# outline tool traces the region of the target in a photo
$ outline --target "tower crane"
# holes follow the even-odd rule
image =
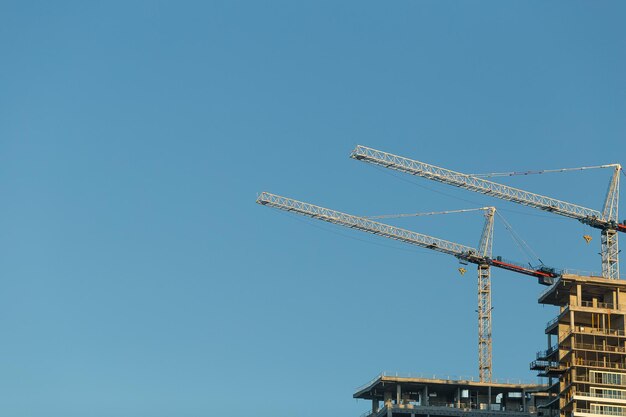
[[[626,232],[626,221],[619,223],[618,216],[619,184],[619,174],[622,166],[618,164],[602,165],[614,169],[609,185],[602,212],[588,208],[501,184],[474,176],[454,171],[360,145],[351,152],[351,158],[451,185],[516,203],[532,207],[575,219],[594,228],[600,229],[601,237],[602,276],[611,279],[619,279],[619,261],[618,232]]]
[[[491,207],[485,208],[485,223],[482,231],[478,249],[408,230],[375,221],[365,217],[356,216],[270,193],[263,191],[255,201],[259,204],[290,212],[403,242],[409,244],[454,256],[464,262],[476,264],[478,271],[478,329],[479,377],[481,382],[489,382],[492,378],[491,298],[490,267],[492,266],[539,278],[538,282],[545,285],[550,285],[559,274],[556,270],[543,266],[538,268],[528,267],[504,260],[500,257],[492,258],[493,231],[495,208]]]

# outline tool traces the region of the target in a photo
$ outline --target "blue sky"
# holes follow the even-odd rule
[[[0,294],[0,412],[13,416],[175,416],[244,415],[275,416],[358,415],[370,406],[350,398],[355,388],[383,370],[455,376],[477,374],[476,277],[472,268],[461,278],[454,258],[314,222],[254,204],[258,192],[269,191],[355,214],[367,215],[457,209],[494,204],[547,265],[599,271],[599,234],[576,222],[419,179],[394,175],[348,158],[351,149],[359,143],[469,173],[572,167],[625,161],[623,147],[626,130],[626,6],[620,2],[497,2],[364,1],[54,2],[3,2],[0,6],[0,156],[2,287]],[[505,271],[493,271],[494,377],[534,380],[527,364],[545,344],[544,325],[556,312],[535,302],[541,288],[532,279]],[[504,179],[506,183],[599,209],[610,177],[607,170]],[[483,220],[478,213],[399,220],[401,226],[472,246],[477,244]],[[496,224],[494,254],[526,261],[500,222]],[[595,239],[587,246],[581,236],[591,232]]]

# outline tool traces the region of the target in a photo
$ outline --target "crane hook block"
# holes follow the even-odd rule
[[[461,267],[457,269],[459,270],[457,271],[459,271],[461,275],[464,275],[465,274],[467,270],[465,268]]]
[[[585,240],[588,245],[592,239],[592,236],[588,235],[583,235],[583,239]]]

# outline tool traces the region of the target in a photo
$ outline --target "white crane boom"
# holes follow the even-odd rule
[[[257,203],[293,212],[328,222],[397,240],[410,244],[430,249],[458,257],[465,257],[478,254],[478,250],[474,248],[400,228],[381,223],[361,217],[348,214],[322,207],[269,193],[264,191],[257,199]]]
[[[510,201],[559,214],[579,220],[590,218],[602,219],[602,215],[599,211],[526,191],[436,166],[360,145],[359,145],[350,153],[352,158],[399,171],[423,177],[451,185]]]
[[[266,192],[262,192],[255,201],[259,204],[299,214],[354,229],[400,241],[417,246],[448,254],[471,263],[489,265],[538,278],[540,285],[551,285],[554,278],[560,276],[560,271],[544,266],[536,268],[527,266],[514,262],[504,260],[498,256],[492,259],[491,255],[493,216],[490,209],[486,214],[488,218],[482,235],[479,249],[456,243],[378,222],[362,217],[352,215],[304,202]]]

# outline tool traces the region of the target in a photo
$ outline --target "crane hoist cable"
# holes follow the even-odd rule
[[[516,231],[503,215],[497,211],[494,211],[501,221],[514,242],[520,249],[528,259],[529,266],[537,262],[543,266],[543,262],[532,248]],[[361,217],[374,220],[377,219],[387,219],[439,215],[444,215],[449,214],[491,210],[492,207],[481,207],[479,208],[475,208],[451,210],[444,211],[424,212],[413,213],[391,214],[371,216],[363,216]]]
[[[474,174],[467,174],[474,177],[482,178],[497,177],[511,176],[532,175],[537,174],[552,173],[574,171],[578,171],[594,169],[609,168],[615,168],[619,164],[603,164],[605,165],[590,166],[569,168],[538,170],[519,171],[507,172],[482,173]],[[626,174],[622,168],[622,173]]]
[[[479,207],[481,208],[460,209],[456,210],[440,211],[431,212],[415,213],[391,214],[371,216],[361,216],[368,219],[381,219],[402,218],[411,217],[426,216],[447,214],[460,213],[489,210],[492,207]]]
[[[496,215],[497,215],[504,225],[505,229],[509,232],[513,240],[527,257],[531,266],[532,266],[532,261],[538,261],[543,266],[543,262],[537,254],[523,238],[515,231],[511,225],[500,213],[496,211]]]
[[[424,185],[420,182],[412,180],[389,170],[373,164],[373,168],[396,179],[419,187],[434,193],[439,194],[454,199],[479,206],[480,203],[448,193]],[[562,218],[539,214],[530,213],[511,209],[499,208],[500,211],[505,211],[511,213],[515,213],[532,217],[537,217],[554,220],[562,220]]]
[[[312,227],[346,238],[368,244],[387,248],[397,250],[413,253],[429,255],[445,255],[442,253],[430,250],[424,250],[411,246],[384,244],[374,240],[368,239],[362,239],[347,233],[342,233],[330,227],[324,227],[323,225],[317,224],[317,220],[311,220],[298,214],[286,211],[282,211],[281,214],[294,220]]]

